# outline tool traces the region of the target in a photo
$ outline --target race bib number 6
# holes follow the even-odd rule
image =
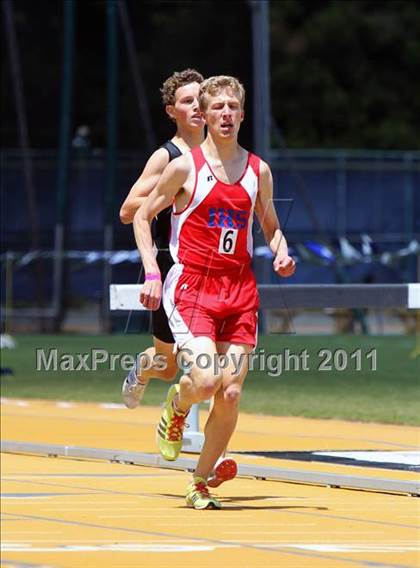
[[[234,254],[235,250],[238,233],[238,229],[227,228],[223,228],[221,232],[218,252],[221,254]]]

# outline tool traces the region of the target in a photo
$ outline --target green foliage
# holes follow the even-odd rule
[[[420,111],[420,8],[417,2],[405,0],[272,0],[270,4],[271,42],[271,87],[273,115],[289,147],[335,147],[401,149],[420,149]],[[145,83],[152,120],[159,141],[172,134],[172,124],[165,119],[160,102],[159,88],[163,80],[175,70],[195,65],[204,75],[227,73],[240,77],[247,89],[247,114],[251,118],[253,79],[251,9],[247,0],[226,1],[221,9],[217,0],[195,1],[144,1],[128,0],[127,5],[135,37],[139,66]],[[21,58],[31,141],[34,147],[55,147],[57,143],[57,122],[59,114],[63,35],[62,2],[16,0],[14,4],[16,25]],[[75,51],[75,81],[73,105],[73,125],[90,124],[94,146],[104,146],[106,138],[106,85],[105,2],[76,2],[77,21]],[[137,105],[123,33],[120,27],[120,123],[119,144],[121,148],[144,148],[144,132]],[[16,146],[18,142],[16,119],[8,64],[2,67],[2,133],[4,146]],[[252,146],[252,119],[244,122],[240,140],[246,146]],[[7,53],[3,39],[3,52]]]
[[[287,355],[285,350],[289,348],[291,354],[299,355],[304,349],[308,351],[308,370],[292,368],[276,376],[269,376],[268,368],[251,371],[246,380],[241,407],[246,412],[276,415],[287,415],[419,425],[420,407],[418,361],[410,357],[415,339],[406,337],[326,336],[321,337],[309,336],[270,335],[261,337],[256,353]],[[36,349],[41,348],[45,350],[57,348],[60,354],[90,353],[91,349],[105,349],[111,354],[133,354],[141,352],[150,345],[150,336],[17,336],[18,346],[16,350],[2,350],[2,365],[14,369],[14,376],[2,376],[2,396],[12,397],[121,403],[120,390],[125,373],[118,365],[114,371],[107,370],[107,365],[99,365],[97,371],[36,371]],[[347,369],[340,371],[334,368],[328,371],[319,370],[322,359],[319,354],[320,349],[327,349],[334,353],[338,348],[344,350],[348,357]],[[160,405],[169,385],[160,381],[152,381],[147,391],[143,404]],[[377,350],[377,371],[370,370],[372,366],[366,354],[373,349]],[[357,371],[355,361],[349,356],[357,349],[362,350],[361,369]]]
[[[410,149],[420,147],[418,132],[420,125],[420,83],[418,70],[420,66],[420,9],[414,1],[342,1],[312,2],[302,1],[271,2],[272,79],[273,99],[273,113],[290,147],[346,147]]]

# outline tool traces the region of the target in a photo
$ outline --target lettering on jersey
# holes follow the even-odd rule
[[[246,227],[247,222],[248,218],[247,211],[240,210],[236,211],[232,209],[218,208],[209,208],[208,215],[208,227],[214,227],[227,228],[242,229]]]
[[[214,180],[212,179],[214,179],[212,175],[208,175],[210,176],[207,176],[207,181],[209,182]]]

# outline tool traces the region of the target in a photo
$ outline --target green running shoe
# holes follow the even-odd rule
[[[222,507],[221,503],[213,496],[209,493],[206,479],[199,477],[194,477],[192,482],[189,483],[187,487],[186,498],[187,506],[191,507],[198,510],[209,509],[221,509]]]
[[[157,430],[157,442],[160,453],[165,460],[170,461],[176,460],[181,450],[182,446],[183,432],[185,425],[185,420],[188,414],[175,411],[173,404],[174,397],[179,393],[180,388],[177,384],[170,387],[162,413]]]

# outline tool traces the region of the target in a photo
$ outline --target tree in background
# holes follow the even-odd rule
[[[271,22],[271,86],[273,115],[289,147],[323,147],[420,149],[420,33],[420,9],[417,2],[406,0],[272,0],[270,4]],[[127,4],[135,34],[140,66],[147,89],[152,118],[158,141],[167,138],[170,125],[161,119],[159,87],[163,79],[177,69],[193,66],[206,75],[224,73],[236,75],[244,82],[248,92],[247,113],[252,110],[252,48],[250,8],[245,0],[225,2],[222,18],[214,0],[170,2],[128,0]],[[15,16],[27,99],[30,103],[29,127],[34,147],[56,147],[58,139],[57,125],[59,110],[62,52],[62,2],[14,0]],[[74,129],[82,123],[90,126],[93,146],[105,146],[105,3],[101,1],[77,2],[77,32],[74,111]],[[133,85],[125,49],[120,37],[120,147],[142,149],[144,134],[135,100]],[[17,146],[17,132],[8,65],[2,65],[1,75],[2,145],[8,147]],[[252,145],[251,120],[240,137],[243,145]]]
[[[409,149],[420,149],[420,50],[420,10],[417,2],[405,1],[301,1],[271,1],[271,24],[273,113],[290,147],[335,147]]]

